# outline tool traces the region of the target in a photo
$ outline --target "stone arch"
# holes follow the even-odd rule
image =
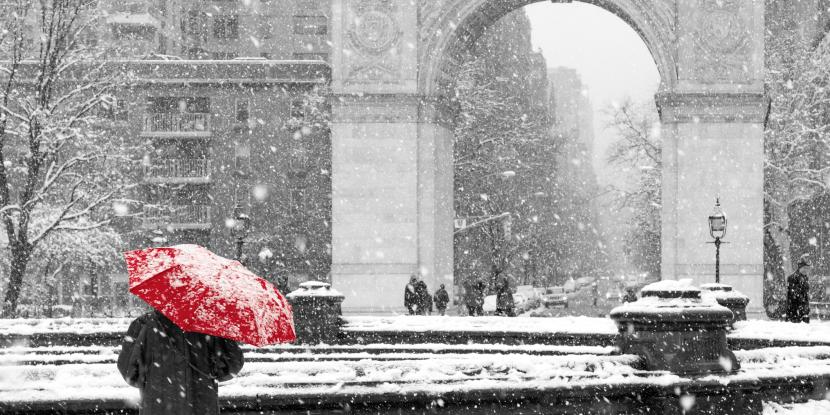
[[[420,48],[418,79],[419,92],[426,96],[440,96],[452,79],[452,75],[462,53],[470,48],[488,27],[505,15],[520,8],[543,0],[454,0],[447,2],[423,1],[420,11]],[[582,0],[582,2],[598,6],[616,15],[628,23],[642,38],[652,55],[661,78],[661,90],[671,90],[677,83],[677,69],[673,43],[675,38],[674,31],[675,13],[672,0]],[[551,0],[555,3],[572,1]]]

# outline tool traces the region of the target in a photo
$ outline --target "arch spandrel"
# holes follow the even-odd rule
[[[450,79],[456,59],[465,50],[469,49],[486,28],[505,15],[527,5],[539,2],[541,0],[419,0],[419,64],[418,85],[420,94],[431,96],[441,95],[442,83]],[[641,37],[651,52],[661,77],[661,90],[672,89],[677,83],[676,44],[676,6],[674,0],[586,0],[582,3],[592,4],[605,9],[627,22]],[[570,3],[572,0],[546,0],[555,3]]]

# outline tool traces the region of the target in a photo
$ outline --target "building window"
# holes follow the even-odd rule
[[[110,120],[117,121],[128,121],[128,115],[127,102],[124,100],[115,98],[101,103],[102,112],[101,116]]]
[[[98,296],[98,281],[97,276],[93,275],[88,275],[83,277],[82,286],[82,295],[96,297]]]
[[[327,18],[324,16],[294,16],[293,21],[294,34],[309,35],[323,35],[327,34]]]
[[[150,97],[148,100],[148,112],[153,113],[210,113],[210,99],[206,97]]]
[[[247,123],[249,119],[250,115],[250,100],[246,99],[236,99],[235,109],[236,117],[236,121],[242,123]]]
[[[258,34],[260,39],[271,39],[273,36],[273,31],[272,16],[260,15],[259,18],[258,30]]]
[[[236,52],[213,52],[211,55],[213,60],[231,60],[239,56]]]
[[[236,172],[244,174],[250,172],[251,168],[251,151],[250,140],[244,138],[237,142],[234,151],[234,161]]]
[[[328,61],[328,53],[293,53],[293,60],[313,60]]]
[[[303,99],[300,98],[292,100],[290,110],[290,115],[289,113],[290,118],[300,120],[305,118],[305,103]]]
[[[238,39],[238,15],[219,15],[214,17],[213,28],[213,34],[216,39]]]
[[[184,33],[193,37],[199,40],[207,40],[207,14],[199,10],[190,10],[182,21],[181,28]]]
[[[122,40],[138,39],[143,40],[152,40],[155,36],[156,28],[152,26],[140,25],[116,24],[112,24],[112,32],[115,39]]]

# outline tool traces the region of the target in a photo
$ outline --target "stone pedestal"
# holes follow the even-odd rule
[[[341,325],[341,304],[345,297],[336,290],[331,289],[330,284],[314,281],[310,281],[301,284],[299,289],[290,293],[286,296],[292,307],[294,319],[297,343],[306,344],[332,344],[337,342]]]
[[[746,309],[750,300],[749,297],[738,291],[733,290],[732,286],[725,284],[710,283],[701,285],[702,295],[706,296],[710,296],[719,304],[729,309],[733,314],[733,318],[730,323],[734,323],[734,321],[739,321],[746,320]]]
[[[702,298],[700,289],[694,287],[687,281],[663,281],[645,286],[639,300],[616,308],[610,313],[619,328],[618,347],[622,353],[640,355],[643,359],[647,370],[665,370],[684,375],[731,372],[739,369],[739,365],[726,340],[726,331],[733,316],[730,310],[718,304],[712,298]]]

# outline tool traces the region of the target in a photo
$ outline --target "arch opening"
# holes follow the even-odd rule
[[[476,0],[474,1],[456,1],[441,12],[425,13],[421,30],[423,47],[420,60],[421,66],[419,72],[419,90],[423,96],[443,98],[448,92],[453,90],[454,76],[465,53],[471,49],[487,28],[509,13],[528,5],[541,2],[546,0]],[[660,91],[671,89],[677,82],[676,64],[671,45],[674,12],[672,6],[665,0],[654,1],[634,0],[585,0],[579,2],[597,6],[606,10],[622,19],[639,35],[651,53],[661,79]],[[571,3],[571,0],[563,1],[554,0],[553,3]]]

